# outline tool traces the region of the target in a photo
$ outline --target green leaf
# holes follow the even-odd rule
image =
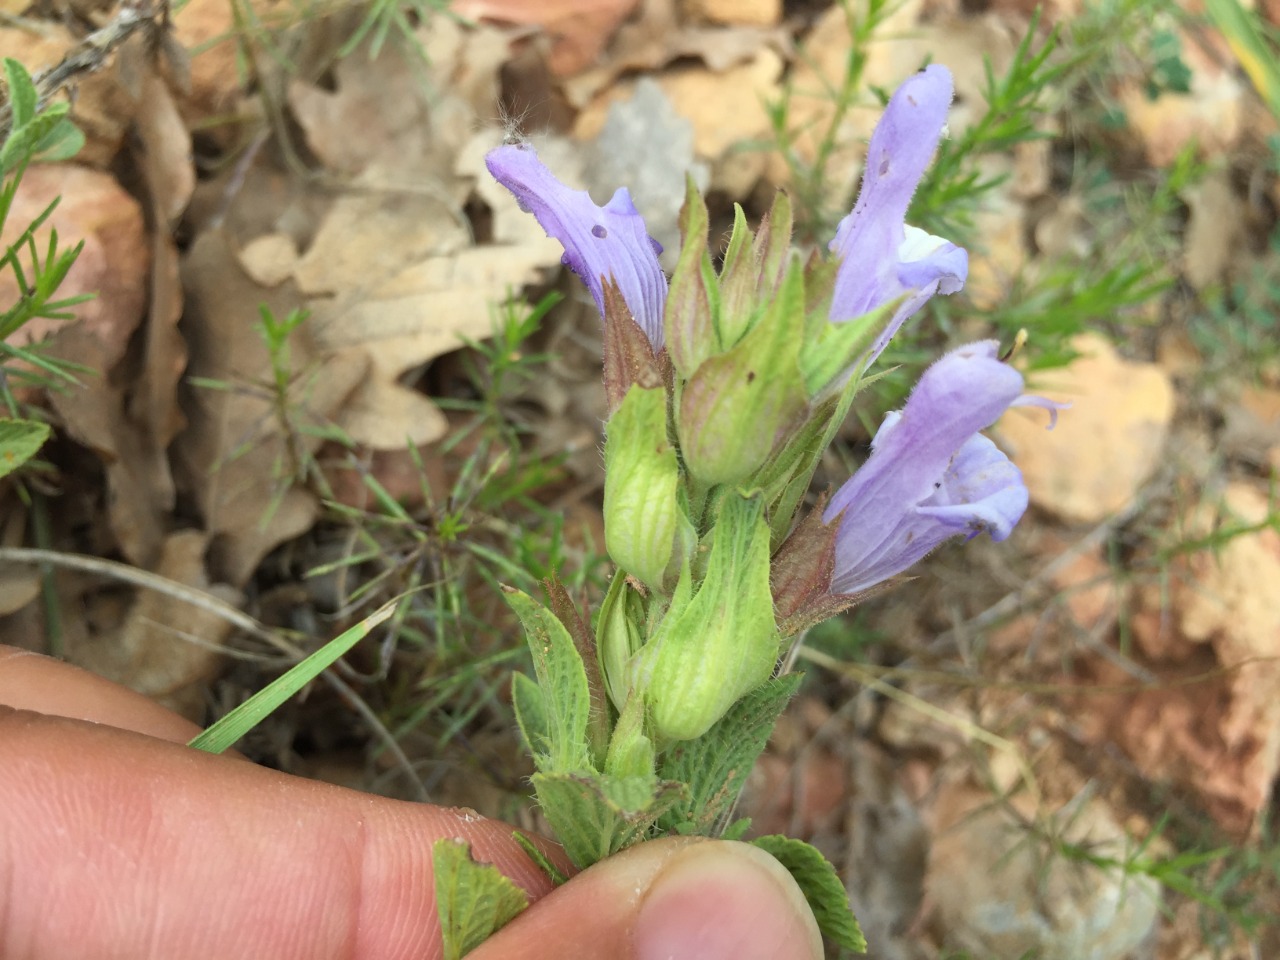
[[[329,642],[235,708],[190,741],[187,746],[217,754],[224,752],[292,696],[345,654],[376,627],[394,614],[400,601],[397,597],[381,607],[371,615]]]
[[[554,614],[525,593],[506,587],[506,599],[521,621],[532,656],[545,707],[545,753],[534,756],[542,773],[580,773],[592,769],[588,746],[587,734],[591,705],[588,683],[582,659],[567,629]]]
[[[51,428],[46,424],[29,420],[0,418],[0,477],[6,476],[30,460],[51,435]]]
[[[876,337],[886,329],[907,295],[904,294],[861,316],[837,323],[828,322],[817,337],[806,340],[801,349],[799,364],[809,396],[814,397],[826,392],[843,374],[859,377],[864,371],[853,367],[861,354],[865,354]]]
[[[530,837],[517,829],[513,834],[513,838],[530,859],[544,872],[554,885],[559,886],[567,882],[568,878],[533,841]]]
[[[830,940],[843,948],[860,953],[866,953],[867,944],[859,925],[849,905],[848,894],[835,869],[816,848],[807,843],[781,835],[768,835],[750,842],[771,854],[792,874],[814,914],[821,932]]]
[[[532,778],[539,804],[570,859],[580,868],[585,868],[641,839],[658,818],[679,801],[684,791],[681,784],[659,782],[655,777],[612,777],[590,773],[578,775],[536,773]]]
[[[681,831],[713,836],[716,826],[728,816],[756,760],[764,748],[777,720],[798,688],[802,678],[801,674],[789,674],[768,681],[747,694],[700,738],[673,743],[665,753],[659,772],[664,779],[686,784],[690,792],[659,821],[660,828],[673,829],[684,822],[692,826]]]
[[[11,58],[5,57],[3,63],[7,85],[8,102],[11,112],[13,129],[15,130],[28,124],[35,117],[38,103],[38,94],[29,74],[21,63]]]
[[[549,762],[549,719],[544,695],[536,681],[520,671],[512,674],[511,690],[512,702],[518,726],[531,755],[540,766],[545,762]]]
[[[433,843],[432,854],[435,894],[442,935],[445,960],[459,960],[528,907],[528,898],[523,890],[491,864],[478,863],[471,855],[469,845],[462,840],[442,839]]]
[[[1245,8],[1238,0],[1206,0],[1206,12],[1226,38],[1234,54],[1275,117],[1280,120],[1280,65],[1277,61],[1274,45],[1268,44],[1256,13]]]
[[[85,137],[82,131],[69,120],[65,119],[58,123],[35,145],[34,156],[42,162],[51,163],[67,160],[79,153],[85,142]]]

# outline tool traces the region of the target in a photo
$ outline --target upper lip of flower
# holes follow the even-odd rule
[[[527,143],[504,144],[488,153],[485,160],[490,173],[513,193],[522,208],[532,213],[549,235],[564,246],[563,262],[578,274],[591,293],[603,317],[604,311],[604,284],[610,279],[616,282],[631,313],[656,348],[663,342],[663,316],[668,282],[657,258],[662,247],[648,235],[644,221],[625,187],[619,188],[604,207],[597,205],[586,191],[568,188],[554,177]]]
[[[968,252],[951,242],[905,224],[908,207],[940,141],[953,91],[951,75],[945,67],[934,64],[903,82],[891,98],[871,137],[861,191],[852,211],[840,223],[829,249],[841,258],[829,316],[834,323],[850,320],[907,293],[906,297],[861,362],[868,365],[875,360],[905,321],[936,293],[950,294],[962,288],[967,278]]]

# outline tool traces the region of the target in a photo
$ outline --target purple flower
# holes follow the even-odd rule
[[[941,138],[952,96],[952,78],[947,68],[935,64],[906,80],[892,96],[871,138],[861,191],[852,212],[841,221],[829,249],[841,258],[829,317],[834,323],[852,320],[900,296],[908,295],[865,356],[867,365],[876,359],[905,320],[936,293],[951,294],[961,289],[967,277],[968,259],[965,249],[904,223],[908,207]]]
[[[625,187],[619,188],[604,208],[597,205],[586,191],[570,189],[556,179],[526,143],[502,145],[486,154],[486,165],[494,178],[513,193],[523,209],[533,214],[548,234],[564,246],[563,262],[585,282],[603,317],[604,311],[604,285],[611,279],[616,282],[631,313],[656,349],[663,342],[663,317],[668,282],[657,259],[662,247],[648,235],[644,221]]]
[[[961,534],[970,538],[985,529],[996,542],[1006,538],[1027,507],[1028,495],[1019,470],[991,441],[977,432],[993,424],[1009,406],[1035,405],[1047,408],[1055,418],[1060,405],[1040,398],[1024,396],[1022,375],[999,359],[997,341],[981,341],[950,351],[925,371],[901,412],[888,414],[873,441],[871,457],[835,495],[823,515],[824,523],[838,522],[831,594],[857,594],[909,568],[944,541]]]

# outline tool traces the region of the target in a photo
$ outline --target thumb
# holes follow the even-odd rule
[[[819,960],[824,952],[815,919],[791,875],[772,856],[746,843],[685,838],[671,838],[640,844],[585,871],[529,909],[470,955],[470,960],[554,960],[569,956],[582,960],[758,960]]]

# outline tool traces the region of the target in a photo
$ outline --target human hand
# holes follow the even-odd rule
[[[0,955],[0,960],[251,958],[422,960],[442,955],[431,876],[431,844],[444,836],[466,839],[479,860],[492,862],[528,892],[533,905],[473,953],[468,960],[738,959],[809,960],[823,956],[817,926],[793,880],[774,859],[747,844],[679,837],[642,844],[591,868],[556,890],[513,841],[509,826],[446,808],[389,800],[269,770],[233,757],[208,755],[183,746],[199,729],[137,694],[59,661],[0,646]]]

